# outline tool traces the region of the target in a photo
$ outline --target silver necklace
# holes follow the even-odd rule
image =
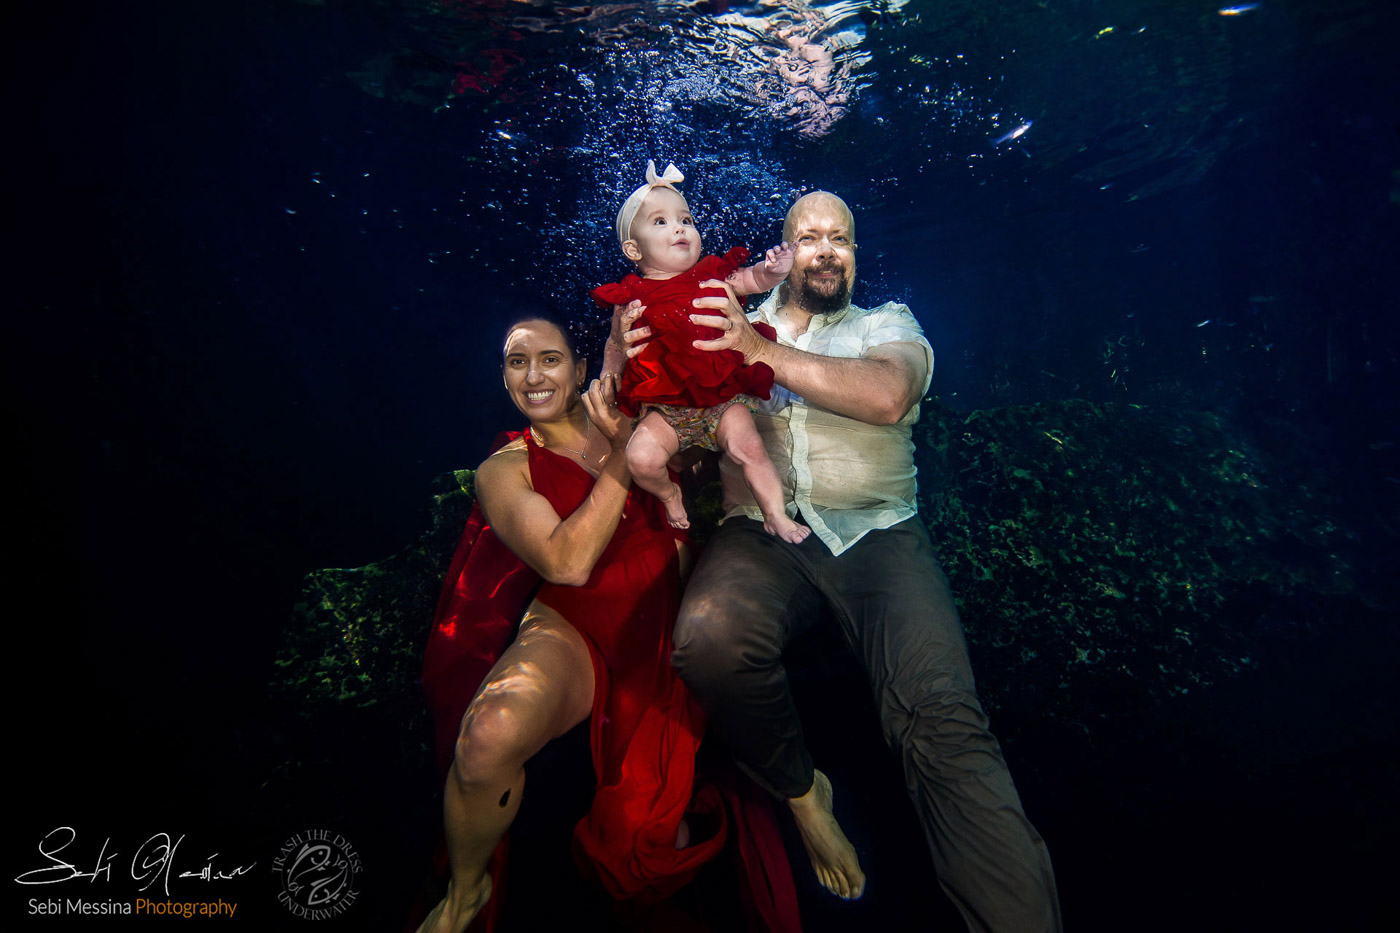
[[[543,448],[547,448],[551,446],[556,446],[575,454],[585,461],[590,460],[586,451],[591,433],[591,421],[586,419],[586,425],[583,450],[574,449],[562,444],[548,444],[544,442],[532,424],[529,429],[533,439],[537,445]]]

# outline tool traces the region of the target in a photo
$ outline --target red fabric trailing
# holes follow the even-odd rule
[[[676,538],[656,498],[633,489],[616,532],[584,587],[540,585],[538,599],[563,614],[589,645],[596,680],[589,743],[598,787],[590,811],[575,827],[575,852],[582,869],[619,900],[657,901],[675,892],[723,847],[728,832],[735,832],[742,893],[755,929],[784,933],[800,932],[795,889],[770,800],[742,777],[715,784],[696,781],[695,756],[703,731],[703,714],[670,665],[671,637],[680,595]],[[423,686],[435,719],[439,760],[444,776],[450,765],[462,716],[489,670],[511,642],[517,621],[540,578],[503,545],[475,507],[450,566],[424,660]],[[527,438],[532,485],[564,518],[580,507],[595,479],[571,460],[538,447]],[[507,840],[503,838],[489,867],[496,887],[488,906],[471,926],[472,931],[496,930],[504,895]],[[677,851],[674,844],[680,821],[688,812],[705,816],[690,823],[718,827],[714,834]],[[497,447],[522,435],[499,436]]]
[[[590,811],[575,828],[574,841],[582,870],[596,878],[615,899],[659,900],[674,892],[722,849],[728,829],[718,799],[704,802],[705,809],[720,817],[715,835],[679,850],[674,847],[678,829],[690,805],[694,783],[694,760],[703,731],[703,714],[670,665],[671,632],[680,600],[679,554],[659,500],[635,488],[630,493],[617,529],[583,587],[542,584],[537,599],[560,613],[581,634],[591,654],[596,682],[589,741],[597,786]],[[527,438],[531,479],[535,491],[546,498],[562,518],[584,504],[595,478],[572,460],[540,447]]]
[[[724,288],[701,288],[699,283],[711,279],[725,280],[748,261],[749,252],[736,246],[722,257],[704,256],[690,270],[665,280],[645,279],[630,274],[619,283],[600,286],[590,293],[600,306],[609,307],[640,299],[646,308],[640,323],[652,327],[653,335],[643,352],[628,361],[618,391],[619,408],[634,418],[644,403],[658,403],[708,409],[742,393],[767,400],[773,384],[774,372],[765,362],[746,367],[742,354],[735,350],[709,351],[695,349],[692,341],[717,339],[723,332],[691,323],[689,315],[697,312],[691,302],[698,297],[726,297]],[[758,323],[753,326],[769,340],[776,340],[776,332],[768,324]]]
[[[541,579],[494,535],[477,503],[471,512],[448,571],[425,652],[422,684],[429,708],[434,712],[436,748],[441,773],[445,778],[453,756],[461,719],[489,670],[511,642],[526,603]],[[504,432],[492,444],[492,452],[521,436],[521,432]]]

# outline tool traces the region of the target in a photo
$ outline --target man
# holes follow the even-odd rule
[[[833,816],[831,783],[810,761],[781,661],[785,645],[829,608],[870,678],[886,740],[900,754],[907,787],[925,831],[940,882],[973,931],[1050,931],[1061,927],[1049,852],[1027,818],[977,697],[957,610],[916,508],[911,428],[931,378],[933,352],[908,308],[893,302],[869,311],[849,304],[855,269],[854,220],[843,200],[822,191],[799,198],[787,215],[783,236],[797,251],[789,279],[752,314],[779,332],[777,344],[760,337],[733,299],[701,298],[693,320],[726,331],[698,348],[741,350],[748,362],[772,365],[779,385],[754,418],[783,482],[787,513],[810,526],[814,534],[795,546],[764,533],[759,512],[733,463],[722,463],[727,519],[707,546],[688,585],[676,629],[673,663],[709,713],[710,721],[749,772],[788,802],[821,884],[844,899],[860,897],[865,882],[855,853]]]

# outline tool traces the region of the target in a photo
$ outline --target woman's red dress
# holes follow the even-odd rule
[[[597,287],[591,294],[600,306],[624,305],[638,299],[646,308],[640,323],[652,327],[653,335],[643,353],[627,361],[618,392],[619,407],[634,418],[647,402],[707,409],[743,394],[768,399],[774,380],[773,369],[763,362],[746,367],[742,353],[734,350],[708,351],[695,349],[692,341],[716,339],[723,332],[691,323],[689,315],[698,311],[691,303],[697,297],[726,297],[724,288],[701,288],[699,283],[712,279],[725,280],[748,261],[747,249],[733,248],[722,257],[704,256],[690,270],[667,279],[646,279],[630,274],[620,282]],[[767,339],[776,340],[776,331],[762,323],[754,325]]]
[[[679,604],[680,580],[676,538],[657,499],[635,488],[629,494],[618,527],[584,586],[543,584],[537,600],[559,612],[583,636],[592,657],[596,685],[589,737],[597,786],[591,809],[575,828],[575,849],[614,898],[655,898],[672,893],[721,850],[727,831],[723,809],[713,786],[696,796],[696,805],[716,817],[716,835],[679,850],[675,846],[678,828],[692,802],[695,757],[704,728],[704,715],[671,666],[672,630]],[[547,499],[561,518],[567,518],[587,499],[595,478],[572,460],[537,446],[527,435],[531,480],[535,491]]]
[[[581,865],[617,899],[655,900],[674,892],[723,847],[728,822],[734,825],[746,896],[761,925],[776,931],[798,930],[795,893],[779,834],[768,803],[746,781],[722,790],[707,784],[695,794],[695,755],[703,732],[703,714],[671,666],[672,631],[681,594],[675,531],[667,525],[662,507],[656,498],[633,488],[618,526],[584,587],[542,584],[536,597],[568,619],[588,645],[596,678],[589,740],[597,786],[590,812],[575,827],[575,848]],[[490,667],[507,646],[515,626],[502,621],[518,618],[537,576],[504,548],[476,509],[449,572],[425,659],[424,685],[438,725],[439,756],[445,772],[463,713]],[[536,446],[526,435],[532,487],[565,519],[584,502],[596,480],[572,460]],[[683,849],[674,848],[678,826],[688,811],[705,811],[718,832]]]

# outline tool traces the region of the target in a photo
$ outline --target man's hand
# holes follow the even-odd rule
[[[780,277],[785,278],[792,268],[795,250],[787,241],[783,241],[780,246],[769,249],[765,255],[764,267],[766,271]]]
[[[927,350],[915,342],[896,342],[874,346],[857,358],[827,357],[764,339],[749,322],[738,303],[732,288],[727,283],[711,280],[700,284],[705,287],[725,287],[726,297],[700,297],[693,301],[694,307],[715,312],[690,314],[691,322],[723,331],[717,339],[694,341],[693,346],[701,350],[735,349],[743,354],[746,366],[762,361],[773,368],[776,382],[807,402],[872,425],[896,424],[918,402],[927,381],[930,364]]]
[[[693,341],[693,346],[697,349],[709,351],[735,349],[743,353],[746,366],[756,361],[766,345],[771,345],[752,326],[738,302],[734,289],[726,282],[711,279],[699,284],[705,288],[724,288],[726,296],[700,297],[691,302],[695,308],[719,312],[718,314],[694,313],[690,315],[691,323],[714,328],[723,332],[717,339]]]

